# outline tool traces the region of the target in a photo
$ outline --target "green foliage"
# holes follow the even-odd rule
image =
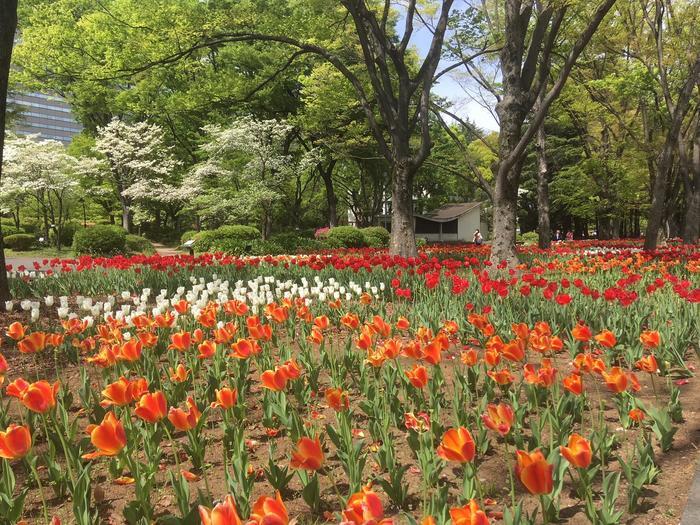
[[[153,246],[149,240],[143,237],[137,235],[127,234],[125,244],[127,252],[132,253],[140,253],[146,255],[152,255],[156,253],[156,251]]]
[[[365,246],[365,238],[361,230],[350,226],[339,226],[330,229],[326,237],[327,241],[331,243],[337,243],[346,248],[357,248]]]
[[[95,256],[109,256],[126,252],[126,233],[121,227],[113,225],[97,225],[91,227],[82,229],[76,232],[73,243],[73,248],[76,254],[85,254]]]
[[[283,249],[282,253],[292,254],[311,251],[319,249],[321,243],[298,232],[285,232],[274,235],[269,239]]]
[[[196,250],[201,252],[210,251],[223,251],[228,252],[228,243],[235,241],[236,242],[250,241],[260,238],[260,232],[256,227],[241,225],[228,225],[222,226],[214,230],[210,230],[199,232],[195,237],[195,246]]]
[[[360,230],[364,238],[364,242],[366,246],[376,248],[386,248],[389,244],[390,238],[390,234],[388,230],[382,227],[368,227]]]
[[[78,230],[82,228],[81,224],[74,222],[67,222],[62,225],[60,240],[62,246],[68,246],[72,245],[75,234]]]
[[[200,232],[199,232],[195,230],[187,230],[180,236],[180,240],[181,244],[183,244],[189,240],[195,239],[196,237]]]
[[[18,233],[4,237],[4,242],[7,247],[15,251],[27,251],[31,249],[34,244],[36,240],[35,236],[31,234]]]
[[[539,234],[535,231],[529,231],[524,233],[517,236],[517,241],[528,245],[533,244],[537,244],[539,240]]]

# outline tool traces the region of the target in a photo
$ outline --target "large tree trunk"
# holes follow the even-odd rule
[[[331,228],[338,225],[338,220],[337,209],[338,199],[335,193],[332,175],[336,162],[336,160],[331,160],[327,166],[323,166],[323,164],[319,164],[319,171],[325,187],[326,193],[328,213],[328,224]]]
[[[548,178],[548,168],[546,154],[546,135],[543,123],[538,130],[536,144],[538,163],[537,193],[538,203],[538,229],[539,239],[538,244],[541,249],[548,249],[551,245],[550,208]]]
[[[700,184],[695,189],[686,193],[686,208],[684,220],[683,241],[686,244],[697,244],[700,234]],[[700,179],[696,182],[700,183]]]
[[[681,158],[681,165],[685,194],[685,211],[683,233],[682,237],[685,244],[697,244],[700,233],[700,116],[695,115],[694,130],[691,126],[689,144],[681,139],[679,151]]]
[[[518,79],[509,81],[512,92],[506,93],[496,107],[500,120],[499,145],[499,160],[494,169],[495,177],[493,217],[493,232],[491,254],[491,263],[498,264],[505,262],[510,267],[514,267],[518,262],[515,243],[516,235],[518,190],[522,166],[522,154],[507,165],[503,160],[511,158],[511,154],[516,148],[522,135],[521,128],[527,113],[527,109],[522,101],[522,95],[517,87]]]
[[[675,106],[671,111],[671,121],[663,148],[657,163],[657,170],[653,186],[652,201],[645,238],[644,250],[656,250],[658,237],[665,215],[666,194],[668,179],[672,170],[674,153],[679,143],[679,137],[683,121],[689,110],[691,97],[700,78],[700,56],[698,56],[691,71],[680,92]]]
[[[0,181],[2,176],[2,165],[5,135],[6,115],[8,85],[12,53],[17,24],[17,0],[0,0]],[[4,309],[4,302],[10,299],[9,283],[7,277],[2,229],[0,225],[0,309]]]
[[[395,163],[392,175],[392,202],[391,225],[390,253],[404,257],[412,257],[417,255],[413,214],[413,179],[415,172],[409,161],[403,160]]]

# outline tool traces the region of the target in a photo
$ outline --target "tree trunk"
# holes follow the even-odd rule
[[[683,244],[697,244],[700,234],[700,187],[697,187],[693,190],[686,193],[686,208],[684,220],[683,239]]]
[[[413,219],[413,199],[412,190],[415,171],[408,161],[404,160],[395,163],[392,176],[392,202],[391,225],[390,253],[404,257],[412,257],[417,256],[417,252]]]
[[[332,159],[326,167],[319,163],[319,171],[325,186],[328,212],[328,226],[332,228],[338,225],[338,220],[337,209],[338,199],[335,193],[332,175],[336,161]]]
[[[493,217],[493,232],[491,254],[491,263],[498,264],[505,262],[510,268],[515,267],[518,261],[516,249],[517,200],[519,184],[522,167],[522,155],[511,161],[507,166],[503,159],[509,159],[519,143],[521,136],[521,128],[526,116],[527,110],[521,100],[521,94],[517,93],[504,94],[497,106],[497,110],[500,120],[499,145],[499,160],[494,169],[495,177]],[[514,91],[520,90],[514,85],[510,88]]]
[[[0,0],[0,182],[2,175],[2,165],[5,135],[6,113],[8,85],[12,53],[17,24],[17,0]],[[4,309],[4,302],[11,298],[7,276],[2,229],[0,224],[0,309]]]
[[[671,113],[671,121],[661,154],[657,163],[657,170],[653,186],[652,203],[645,237],[644,250],[656,250],[659,232],[661,228],[665,214],[667,182],[673,166],[673,155],[678,145],[683,121],[688,112],[692,95],[700,76],[700,56],[698,56],[691,72],[685,82],[679,94],[678,99]]]
[[[541,249],[549,249],[551,245],[550,208],[548,178],[548,168],[546,154],[546,136],[543,124],[538,130],[536,146],[538,161],[537,195],[538,201],[538,229],[539,239],[538,244]]]

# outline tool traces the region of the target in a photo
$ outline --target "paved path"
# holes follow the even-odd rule
[[[700,461],[697,466],[695,477],[688,496],[688,500],[681,520],[680,525],[696,525],[700,524]]]

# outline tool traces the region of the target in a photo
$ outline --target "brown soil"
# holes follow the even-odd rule
[[[674,525],[679,523],[700,455],[700,381],[692,377],[687,384],[680,387],[685,420],[676,434],[672,451],[665,454],[658,452],[657,461],[662,470],[657,483],[648,489],[640,512],[622,517],[624,523],[639,525],[663,524]],[[246,434],[250,460],[259,475],[251,502],[260,495],[272,495],[273,490],[262,475],[262,469],[268,462],[268,444],[270,439],[276,439],[278,464],[288,464],[291,441],[282,434],[275,438],[268,437],[262,424],[262,402],[250,402],[248,406]],[[133,487],[115,485],[107,469],[107,461],[96,460],[93,469],[94,500],[99,510],[101,524],[123,523],[122,509],[133,498]],[[507,459],[504,444],[492,437],[493,450],[479,464],[479,478],[497,503],[491,510],[502,510],[508,499]],[[27,356],[10,349],[5,339],[1,348],[9,363],[10,372],[6,382],[21,376],[28,380],[38,378],[53,380],[56,375],[56,364],[52,355]],[[208,480],[214,499],[221,498],[227,493],[224,479],[220,419],[217,413],[212,412],[208,424],[207,435],[210,440],[207,450]],[[341,494],[347,493],[347,485],[341,481],[346,477],[330,443],[327,439],[326,466],[321,477],[322,509],[328,513],[337,513],[342,507],[331,479],[339,480],[338,489]],[[167,480],[166,470],[176,468],[169,442],[162,442],[164,462],[153,499],[158,514],[177,513],[175,498]],[[299,480],[295,477],[283,497],[291,517],[298,517],[300,524],[323,521],[312,515],[301,497]],[[574,525],[588,523],[568,476],[561,498],[562,522]],[[617,413],[613,405],[608,401],[605,416],[610,426],[618,432],[622,445],[619,451],[624,457],[637,431],[624,432],[619,426]],[[63,388],[76,392],[80,384],[80,366],[58,361],[58,367]],[[405,479],[411,488],[420,486],[420,474],[409,446],[397,446],[398,462],[412,465]],[[49,499],[50,514],[60,517],[64,523],[73,523],[71,502],[66,499]],[[33,482],[25,507],[25,518],[41,522],[41,500]],[[459,491],[462,473],[449,464],[443,471],[443,478],[454,485],[452,502]],[[335,420],[333,413],[320,399],[316,406],[301,409],[306,416],[312,408],[318,410],[319,424]],[[654,395],[648,377],[641,377],[643,390],[637,395],[647,404],[654,403]],[[100,391],[103,387],[100,370],[94,367],[87,367],[93,390]],[[537,499],[528,495],[516,481],[517,496],[525,499],[527,509],[535,508]],[[20,485],[28,478],[24,463],[14,462],[13,467]],[[0,327],[25,317],[23,313],[0,314]],[[420,493],[412,489],[410,509],[419,517]],[[251,390],[251,398],[261,397],[257,379],[260,375],[253,369],[250,376],[254,384]],[[366,445],[371,445],[365,419],[356,408],[355,420],[367,435]],[[85,428],[87,423],[78,411],[76,399],[70,416],[79,418],[78,428]],[[370,478],[377,466],[370,454],[365,475]],[[197,494],[196,488],[204,489],[204,479],[190,484],[191,495]],[[405,443],[405,433],[394,429],[396,443]],[[625,484],[623,480],[618,505],[622,508],[625,504]],[[454,368],[446,364],[443,368],[448,385]],[[388,514],[397,513],[385,496],[385,508]],[[40,454],[45,445],[42,438],[34,447]],[[191,468],[187,457],[181,456],[182,468]],[[659,390],[661,399],[667,399],[668,393],[663,385]],[[17,402],[10,405],[10,422],[17,409]],[[694,355],[688,365],[698,367],[698,360]],[[175,435],[177,443],[187,442],[183,435]],[[449,418],[450,409],[443,409],[444,418]],[[46,488],[48,480],[43,479],[47,496],[52,492]],[[48,310],[44,322],[51,323]],[[448,352],[443,358],[458,357]],[[617,463],[613,462],[609,468],[618,469]],[[331,522],[336,522],[335,517],[327,515]]]

